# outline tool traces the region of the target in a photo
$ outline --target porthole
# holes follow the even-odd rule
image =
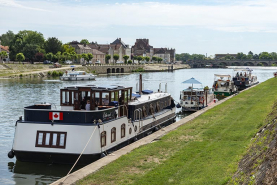
[[[132,133],[132,129],[130,127],[129,132],[130,135]]]

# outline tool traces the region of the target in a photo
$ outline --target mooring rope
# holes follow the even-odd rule
[[[95,126],[95,127],[90,137],[83,150],[74,164],[68,173],[64,178],[62,182],[61,183],[61,184],[66,180],[68,176],[75,166],[79,160],[81,156],[85,150],[94,133],[96,129],[98,126]]]

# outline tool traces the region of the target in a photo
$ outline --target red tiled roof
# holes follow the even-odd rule
[[[0,45],[1,49],[2,50],[7,51],[5,52],[9,53],[9,46],[4,46]]]

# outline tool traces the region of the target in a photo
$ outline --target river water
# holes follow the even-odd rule
[[[68,165],[54,165],[35,163],[17,162],[15,158],[11,159],[7,158],[7,153],[11,150],[14,136],[15,122],[20,116],[23,116],[23,109],[24,107],[35,103],[44,102],[59,104],[59,91],[61,87],[77,84],[115,85],[132,86],[134,91],[136,88],[136,84],[139,79],[139,73],[131,73],[133,74],[123,75],[97,76],[96,81],[69,82],[59,81],[46,81],[40,78],[30,79],[0,79],[0,164],[0,184],[24,184],[28,185],[33,184],[48,184],[66,175],[72,166]],[[234,74],[233,69],[219,69],[183,69],[172,72],[143,73],[143,77],[144,89],[149,89],[157,91],[161,82],[163,92],[165,89],[165,84],[166,82],[168,91],[177,102],[179,99],[180,91],[187,86],[181,82],[192,77],[203,83],[203,86],[212,86],[214,78],[214,74]],[[259,81],[262,82],[273,77],[273,72],[277,71],[277,67],[254,67],[253,75],[257,75]],[[177,112],[177,120],[187,116],[178,109]],[[78,166],[75,170],[79,168]]]

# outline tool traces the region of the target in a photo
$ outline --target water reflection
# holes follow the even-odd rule
[[[134,92],[136,89],[136,84],[139,78],[139,73],[133,73],[129,75],[118,75],[98,76],[96,81],[77,81],[72,82],[54,81],[44,81],[40,78],[30,79],[10,79],[0,80],[0,165],[0,184],[48,184],[67,174],[71,167],[71,165],[50,165],[39,163],[26,163],[17,161],[14,159],[8,159],[7,154],[11,149],[14,135],[15,123],[19,116],[23,116],[23,108],[34,103],[45,102],[59,104],[59,97],[60,88],[71,85],[76,84],[114,85],[132,86]],[[155,91],[159,88],[159,83],[162,83],[162,91],[165,91],[164,86],[166,82],[168,91],[177,102],[179,101],[180,91],[186,87],[181,82],[192,77],[193,77],[203,83],[203,86],[212,86],[214,78],[214,74],[232,74],[233,69],[186,69],[172,72],[150,73],[144,73],[143,76],[144,89],[151,89]],[[261,69],[255,69],[253,73],[257,76],[259,81],[262,82],[272,77],[277,68],[271,69],[259,68]],[[182,113],[181,109],[177,109],[177,120],[180,120],[191,113]],[[75,170],[81,167],[79,165]]]

